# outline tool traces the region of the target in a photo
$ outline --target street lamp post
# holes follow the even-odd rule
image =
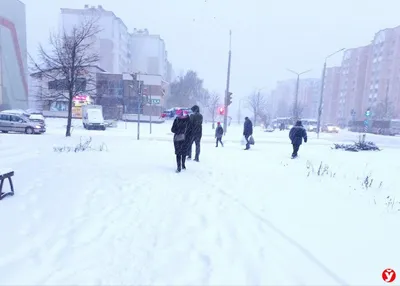
[[[340,52],[345,50],[345,48],[343,48],[325,57],[324,65],[323,66],[321,82],[320,95],[319,105],[318,112],[317,131],[317,136],[318,140],[319,138],[321,123],[322,108],[323,102],[323,95],[324,91],[325,79],[327,63],[327,60],[334,55],[335,55]]]
[[[312,70],[307,70],[299,73],[299,72],[294,71],[290,69],[286,69],[290,72],[297,75],[296,86],[295,92],[294,107],[294,119],[296,122],[299,118],[298,105],[298,100],[299,86],[300,76],[311,71]]]

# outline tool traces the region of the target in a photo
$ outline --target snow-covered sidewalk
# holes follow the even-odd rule
[[[30,142],[13,141],[17,135],[2,138],[0,150],[4,167],[11,167],[16,171],[15,180],[16,196],[0,202],[0,244],[0,285],[200,285],[383,285],[381,273],[386,268],[400,269],[399,255],[400,251],[399,212],[385,205],[385,197],[399,195],[397,180],[382,170],[382,165],[398,173],[400,164],[391,159],[399,155],[397,149],[375,153],[353,153],[330,150],[324,146],[303,146],[298,160],[289,160],[290,145],[256,145],[250,152],[244,152],[237,144],[227,144],[225,148],[216,148],[211,144],[203,144],[201,163],[188,162],[188,170],[180,174],[174,174],[174,156],[171,142],[137,141],[129,137],[95,137],[94,144],[106,143],[109,152],[55,153],[52,148],[58,138],[33,136]],[[331,168],[322,176],[310,171],[312,165],[317,170],[321,160]],[[363,176],[371,175],[376,181],[368,190],[361,187]],[[62,144],[75,144],[80,138],[62,139]]]

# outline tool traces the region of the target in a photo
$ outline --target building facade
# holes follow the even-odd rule
[[[121,19],[116,16],[112,11],[107,11],[101,6],[93,6],[85,5],[84,9],[76,9],[62,8],[60,18],[60,31],[64,30],[68,33],[75,27],[79,25],[84,21],[91,19],[96,19],[100,31],[96,36],[93,47],[94,51],[100,58],[98,64],[96,65],[110,73],[121,74],[124,72],[132,72],[133,68],[131,58],[130,35],[126,26]]]
[[[147,29],[140,30],[135,28],[131,34],[124,22],[111,11],[107,11],[101,6],[93,6],[85,5],[83,9],[73,9],[65,8],[61,9],[60,24],[60,29],[68,32],[85,20],[92,18],[97,20],[97,24],[101,31],[97,35],[93,46],[94,52],[100,56],[98,66],[110,73],[114,74],[131,73],[154,74],[162,76],[165,81],[170,82],[173,75],[172,66],[169,61],[164,40],[158,35],[149,34]]]
[[[331,67],[326,69],[326,71],[324,83],[323,104],[322,122],[325,124],[337,124],[338,120],[339,93],[340,91],[341,67]]]
[[[21,2],[17,0],[1,0],[0,3],[0,110],[15,108],[25,109],[29,107],[28,77],[27,56],[26,22],[25,5]]]
[[[400,118],[400,26],[394,28],[382,30],[375,34],[374,38],[371,44],[371,48],[369,54],[369,60],[367,68],[367,74],[365,82],[365,94],[362,107],[363,111],[370,109],[373,115],[379,113],[379,107],[383,102],[388,101],[390,104],[391,113],[389,117]]]
[[[54,75],[49,75],[39,72],[31,74],[31,91],[35,98],[35,108],[39,110],[58,112],[64,112],[68,111],[68,104],[69,92],[65,78],[63,78],[55,71]],[[89,96],[95,100],[97,96],[96,92],[97,80],[96,74],[105,72],[104,70],[96,66],[92,66],[85,69],[85,73],[77,79],[77,84],[75,90],[75,95],[82,95]]]
[[[153,35],[149,34],[148,29],[140,30],[135,29],[131,36],[131,48],[133,71],[145,74],[161,75],[165,81],[172,76],[171,72],[172,68],[169,64],[167,55],[166,46],[164,40],[158,35]]]
[[[365,93],[365,85],[367,74],[367,68],[370,58],[371,45],[345,50],[342,62],[339,97],[338,116],[338,123],[344,126],[348,124],[353,119],[361,118],[364,112],[363,107],[363,100]],[[352,111],[355,111],[355,118],[352,117]]]

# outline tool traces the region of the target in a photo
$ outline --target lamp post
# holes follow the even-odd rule
[[[299,118],[298,105],[298,100],[299,86],[300,76],[311,71],[312,70],[307,70],[299,73],[299,72],[294,71],[290,69],[286,69],[290,72],[296,75],[297,75],[296,86],[295,92],[294,107],[294,119],[296,122]]]
[[[323,67],[321,82],[320,95],[319,105],[318,112],[317,131],[317,138],[319,139],[320,130],[321,122],[322,109],[323,101],[323,97],[325,81],[326,68],[327,64],[327,60],[334,55],[335,55],[340,52],[345,50],[345,48],[343,48],[325,57],[325,59]]]

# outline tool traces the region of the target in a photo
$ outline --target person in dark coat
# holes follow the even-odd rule
[[[222,147],[224,147],[222,140],[222,138],[224,133],[223,126],[222,128],[220,121],[219,123],[218,121],[217,126],[215,133],[216,143],[216,147],[218,147],[218,143],[221,143]]]
[[[188,154],[188,159],[191,159],[192,155],[192,146],[194,142],[196,147],[195,156],[195,161],[199,162],[200,148],[200,144],[202,136],[202,129],[203,117],[201,113],[200,114],[200,110],[199,106],[195,105],[190,109],[194,112],[190,116],[190,132],[189,136],[191,137],[191,141],[189,145]]]
[[[174,133],[174,145],[176,158],[177,168],[176,172],[179,173],[182,169],[186,170],[186,165],[185,165],[187,150],[188,150],[191,138],[187,135],[190,133],[190,120],[187,112],[185,111],[179,110],[176,112],[177,116],[174,121],[170,132]]]
[[[245,117],[244,126],[243,136],[245,137],[247,143],[246,144],[246,148],[243,150],[249,150],[250,148],[249,138],[253,133],[253,125],[251,121],[248,117]]]
[[[289,137],[293,146],[292,160],[298,156],[298,152],[304,138],[304,142],[307,143],[307,133],[305,129],[302,125],[302,121],[297,121],[295,125],[291,129],[289,133]]]

